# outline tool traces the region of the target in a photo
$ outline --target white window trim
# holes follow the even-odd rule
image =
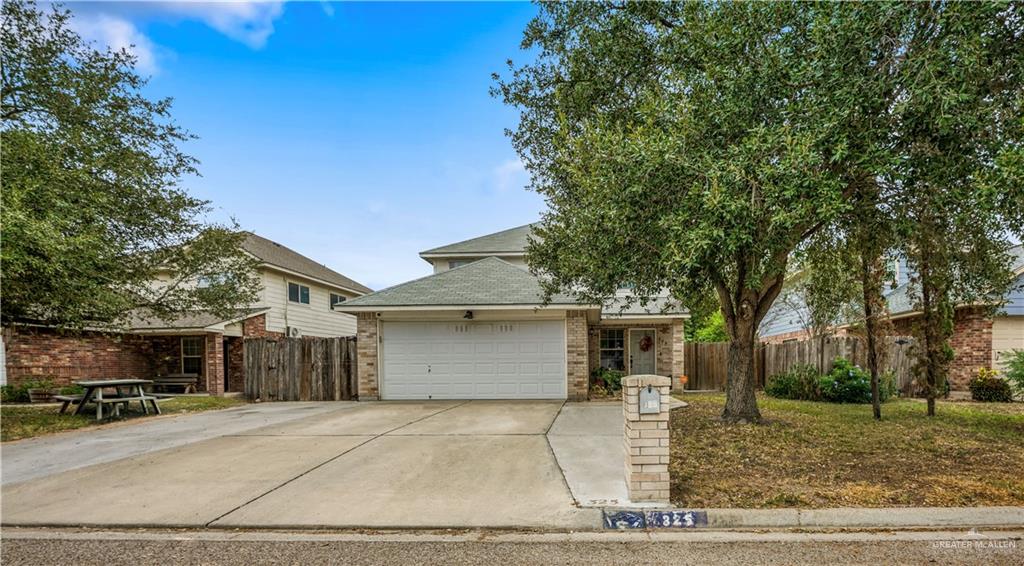
[[[286,302],[291,305],[299,305],[305,307],[312,308],[313,298],[312,288],[308,285],[297,281],[290,280],[286,280]],[[299,286],[299,295],[300,301],[292,301],[290,298],[290,285],[294,284]],[[301,302],[301,287],[306,287],[310,299],[308,303]]]
[[[623,344],[621,349],[623,357],[623,365],[628,375],[629,364],[628,355],[628,344],[629,336],[626,328],[599,328],[598,335],[598,365],[601,366],[601,355],[603,351],[618,351],[618,348],[601,348],[601,332],[622,331],[623,335],[622,336]]]
[[[189,336],[180,336],[179,351],[179,359],[180,373],[186,373],[184,365],[185,365],[185,358],[199,358],[200,362],[200,369],[199,374],[203,374],[203,368],[206,351],[206,341],[205,337]],[[184,344],[186,340],[201,340],[201,353],[198,355],[186,355]]]

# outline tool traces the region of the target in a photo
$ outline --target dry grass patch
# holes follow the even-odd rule
[[[137,419],[144,416],[138,404],[132,404],[127,413],[122,409],[122,418],[107,420],[97,423],[94,411],[90,411],[91,406],[81,415],[70,414],[75,407],[70,408],[67,414],[59,414],[60,404],[37,405],[15,404],[5,404],[0,407],[0,441],[4,442],[88,427],[101,427],[113,423]],[[160,407],[163,414],[177,414],[206,411],[233,407],[248,402],[244,399],[237,398],[197,396],[195,397],[179,397],[160,402]]]
[[[883,421],[874,422],[869,405],[846,405],[758,398],[765,425],[732,425],[719,421],[725,395],[685,395],[689,407],[673,410],[671,425],[672,502],[689,507],[732,507],[751,508],[1024,505],[1024,404],[986,404],[939,402],[936,418],[927,418],[924,404],[913,400],[898,400],[883,404]]]

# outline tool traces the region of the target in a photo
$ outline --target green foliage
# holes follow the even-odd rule
[[[765,387],[765,393],[770,396],[787,399],[816,401],[821,399],[820,383],[820,376],[817,369],[813,366],[805,364],[797,364],[784,373],[770,377]]]
[[[837,403],[871,403],[871,394],[870,375],[859,367],[854,365],[844,358],[837,358],[830,373],[820,379],[820,387],[823,401]]]
[[[777,398],[838,403],[871,403],[870,374],[843,358],[836,358],[829,374],[821,377],[815,367],[803,364],[794,365],[789,371],[771,377],[765,387],[765,394]],[[889,371],[879,377],[880,402],[884,402],[897,394],[895,374]]]
[[[10,384],[6,385],[0,386],[0,401],[7,403],[26,403],[30,400],[28,391],[28,387],[23,384],[15,385]]]
[[[243,237],[233,226],[213,225],[202,220],[210,204],[192,197],[179,186],[184,178],[196,174],[196,161],[179,147],[193,136],[173,122],[170,99],[149,100],[142,93],[146,81],[135,72],[135,58],[126,51],[97,51],[73,30],[69,13],[58,6],[45,10],[23,0],[4,1],[1,43],[3,52],[0,138],[3,148],[2,224],[4,241],[0,254],[4,272],[0,287],[4,299],[2,323],[29,321],[73,329],[123,324],[135,309],[143,308],[165,320],[187,310],[206,309],[222,315],[255,300],[258,282],[252,270],[253,261],[238,247]],[[201,290],[189,284],[201,277],[218,277],[219,284]],[[165,285],[150,285],[160,274]]]
[[[81,386],[76,384],[71,385],[60,388],[59,393],[62,395],[81,395],[85,393],[85,388]]]
[[[724,342],[730,340],[725,327],[724,317],[721,312],[716,310],[706,318],[698,322],[693,322],[691,318],[691,323],[697,325],[693,333],[693,342]]]
[[[1018,396],[1024,396],[1024,350],[1015,349],[1009,352],[1005,352],[1003,356],[1006,360],[1006,369],[1004,373],[1006,378],[1012,385],[1015,391]]]
[[[1006,380],[999,377],[998,372],[984,368],[980,368],[977,376],[970,381],[969,386],[973,400],[984,402],[1012,402],[1012,394],[1010,383]]]
[[[625,376],[624,372],[598,367],[591,372],[591,382],[599,385],[605,390],[613,393],[621,390],[621,379]]]

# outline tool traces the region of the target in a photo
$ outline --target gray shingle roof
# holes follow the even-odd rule
[[[192,329],[201,329],[228,321],[244,319],[269,310],[265,307],[256,307],[238,309],[229,316],[219,316],[207,311],[194,311],[183,314],[170,321],[164,321],[142,310],[137,310],[131,313],[127,326],[132,331],[173,330]]]
[[[906,283],[896,288],[886,297],[889,311],[891,315],[897,315],[914,311],[916,308],[910,295],[910,284]],[[1007,250],[1011,258],[1011,269],[1014,271],[1024,268],[1024,245],[1019,244]]]
[[[435,248],[421,252],[421,256],[440,254],[466,254],[470,255],[485,254],[519,254],[524,253],[527,243],[527,239],[532,229],[533,223],[499,232]]]
[[[441,306],[502,305],[540,305],[542,300],[541,286],[537,278],[526,270],[495,257],[488,257],[469,264],[401,284],[344,302],[335,309],[343,312],[349,307]],[[562,305],[577,305],[577,301],[571,296],[560,294],[552,297],[549,304]]]
[[[688,311],[670,297],[666,296],[653,297],[646,305],[641,305],[639,301],[634,301],[630,305],[627,297],[617,297],[605,303],[602,312],[602,316],[612,318],[621,317],[681,315],[687,315]]]
[[[275,266],[361,293],[371,293],[371,289],[325,266],[282,245],[252,233],[247,233],[242,247],[261,261],[270,265]]]

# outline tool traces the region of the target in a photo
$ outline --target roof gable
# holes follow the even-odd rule
[[[348,289],[361,294],[370,293],[371,289],[329,268],[278,243],[249,232],[242,244],[242,248],[264,263],[273,266],[315,279],[323,281],[341,288]]]
[[[516,255],[525,253],[525,249],[528,241],[528,236],[532,232],[533,224],[525,225],[447,245],[420,252],[421,257],[425,257],[437,255],[454,255],[458,254],[471,255]]]
[[[496,257],[488,257],[469,264],[401,284],[345,302],[335,309],[343,312],[352,307],[472,306],[495,305],[519,306],[526,305],[541,306],[543,297],[540,281],[529,272]],[[561,305],[578,305],[577,301],[569,295],[559,294],[552,297],[548,304]]]

